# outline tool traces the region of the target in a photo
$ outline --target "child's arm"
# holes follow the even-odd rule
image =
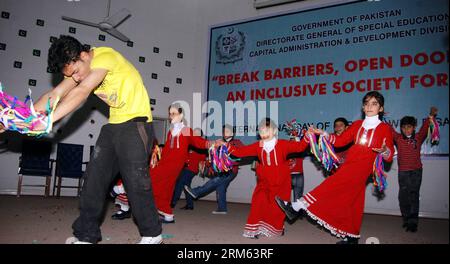
[[[288,154],[292,153],[303,152],[308,148],[309,144],[309,140],[307,136],[305,135],[299,142],[295,141],[288,141],[287,148],[287,152]]]
[[[381,154],[382,154],[383,159],[388,162],[392,162],[394,153],[394,148],[393,135],[388,126],[387,128],[388,124],[385,129],[380,133],[382,133],[383,141],[382,146],[379,148],[372,148],[372,150]]]
[[[393,138],[394,142],[398,142],[397,141],[402,135],[402,134],[396,131],[392,124],[387,123],[389,126],[393,135]]]
[[[438,110],[436,107],[431,107],[429,116],[428,117],[423,123],[417,135],[417,140],[420,146],[424,141],[425,141],[430,124],[430,123],[437,114]]]
[[[383,153],[383,159],[388,162],[392,162],[394,154],[394,141],[393,134],[389,131],[386,136],[385,141],[386,146],[387,148],[387,152]]]
[[[188,133],[187,136],[187,137],[189,140],[189,144],[194,147],[200,149],[209,149],[211,146],[212,144],[213,143],[205,139],[200,136],[194,136],[193,134],[193,130],[190,128],[189,128],[185,131],[182,132]],[[187,134],[183,134],[185,135]]]
[[[258,156],[258,151],[260,143],[260,141],[258,141],[254,143],[246,146],[237,147],[233,146],[230,146],[229,150],[231,155],[240,158],[252,156]]]
[[[358,120],[354,122],[340,135],[337,135],[333,134],[328,136],[328,138],[331,144],[335,147],[342,147],[346,146],[354,141],[354,139],[355,135],[360,127],[360,125],[362,122],[362,120]]]

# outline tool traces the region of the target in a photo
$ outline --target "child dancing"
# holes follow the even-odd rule
[[[289,219],[294,220],[301,209],[305,210],[309,216],[327,229],[334,235],[345,239],[337,243],[358,243],[363,215],[367,177],[372,174],[373,166],[378,154],[386,161],[391,162],[394,151],[392,133],[389,125],[380,121],[384,111],[384,98],[378,91],[371,91],[364,96],[362,109],[365,116],[364,120],[357,120],[346,130],[340,135],[328,135],[324,131],[310,127],[309,131],[328,136],[330,143],[337,147],[342,147],[354,141],[354,145],[348,150],[346,160],[331,177],[325,179],[321,184],[298,200],[290,204],[283,196],[277,196],[276,201]]]

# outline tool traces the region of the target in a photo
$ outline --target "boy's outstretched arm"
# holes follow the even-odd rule
[[[46,110],[47,103],[49,98],[50,98],[50,107],[52,107],[57,97],[58,98],[59,96],[60,100],[64,98],[67,93],[72,89],[77,86],[77,83],[71,78],[65,78],[65,79],[61,81],[58,85],[49,91],[41,95],[39,99],[38,100],[34,102],[34,107],[36,111],[41,112]]]
[[[49,97],[52,105],[59,96],[60,101],[53,114],[52,122],[56,122],[73,111],[85,101],[89,95],[104,79],[108,71],[105,69],[93,69],[83,81],[76,85],[76,82],[69,78],[64,79],[58,86],[42,96],[38,101],[35,106],[36,111],[44,111],[47,103]],[[16,126],[20,128],[29,127],[32,122],[27,124],[22,122],[17,122]],[[33,128],[37,131],[45,130],[45,125],[41,123]]]
[[[423,123],[418,133],[418,140],[420,144],[424,141],[427,135],[429,126],[430,126],[430,122],[437,116],[438,110],[436,107],[432,106],[430,109],[430,112],[428,117]]]
[[[106,76],[108,71],[105,69],[93,69],[89,74],[81,83],[72,89],[62,98],[53,115],[53,121],[54,123],[73,111],[84,102],[92,91],[99,86]]]

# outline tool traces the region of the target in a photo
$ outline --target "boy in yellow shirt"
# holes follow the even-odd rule
[[[52,106],[57,98],[61,99],[52,115],[54,123],[75,110],[82,104],[92,92],[104,101],[110,108],[109,122],[102,127],[93,154],[86,170],[84,183],[80,199],[80,215],[73,224],[74,237],[68,239],[65,243],[96,243],[101,240],[100,226],[105,199],[114,176],[119,172],[122,176],[132,210],[142,239],[139,243],[146,244],[155,244],[162,243],[161,230],[161,225],[154,202],[152,188],[149,175],[149,158],[154,136],[152,124],[152,117],[148,94],[139,73],[134,66],[119,53],[111,48],[103,47],[87,49],[75,38],[68,36],[62,36],[51,45],[49,52],[49,67],[63,74],[65,78],[54,88],[40,97],[35,104],[35,109],[43,111],[49,98]],[[19,122],[17,126],[27,126]]]

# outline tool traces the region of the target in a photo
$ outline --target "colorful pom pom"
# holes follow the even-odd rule
[[[386,179],[387,175],[384,171],[384,166],[382,154],[378,154],[374,162],[373,167],[373,171],[372,175],[373,179],[373,183],[374,187],[378,189],[378,191],[382,192],[383,191],[387,188],[387,181]]]
[[[158,163],[161,158],[161,148],[157,145],[155,145],[152,152],[151,157],[150,165],[152,169],[153,168],[156,167]]]
[[[320,135],[318,142],[315,135],[310,133],[306,133],[307,138],[308,136],[310,146],[310,150],[314,157],[319,161],[326,171],[332,171],[333,167],[337,167],[339,163],[339,159],[335,153],[333,146],[330,143],[326,135]]]
[[[31,136],[37,136],[39,137],[49,133],[52,128],[52,118],[54,110],[59,100],[59,97],[54,104],[52,109],[50,106],[50,99],[47,101],[46,110],[44,113],[39,113],[35,111],[33,101],[31,98],[31,90],[29,90],[29,94],[23,102],[19,100],[15,97],[11,96],[4,92],[0,82],[0,122],[7,130],[14,131]],[[14,123],[20,121],[31,126],[29,128],[18,128]],[[34,129],[39,123],[44,124],[46,128],[42,131],[35,131]],[[29,101],[30,106],[26,105]]]
[[[211,166],[214,172],[219,173],[227,172],[231,170],[235,164],[236,164],[237,160],[230,157],[230,154],[227,146],[226,145],[222,145],[216,146],[213,144],[210,148],[208,152],[209,154],[209,159],[211,163]]]
[[[439,125],[434,117],[431,121],[430,119],[430,124],[428,130],[427,139],[427,143],[431,143],[431,145],[437,145],[439,144],[440,136]]]
[[[289,137],[294,138],[301,138],[303,135],[303,130],[300,123],[298,123],[296,119],[294,119],[289,122],[289,121],[284,124],[283,129]]]

